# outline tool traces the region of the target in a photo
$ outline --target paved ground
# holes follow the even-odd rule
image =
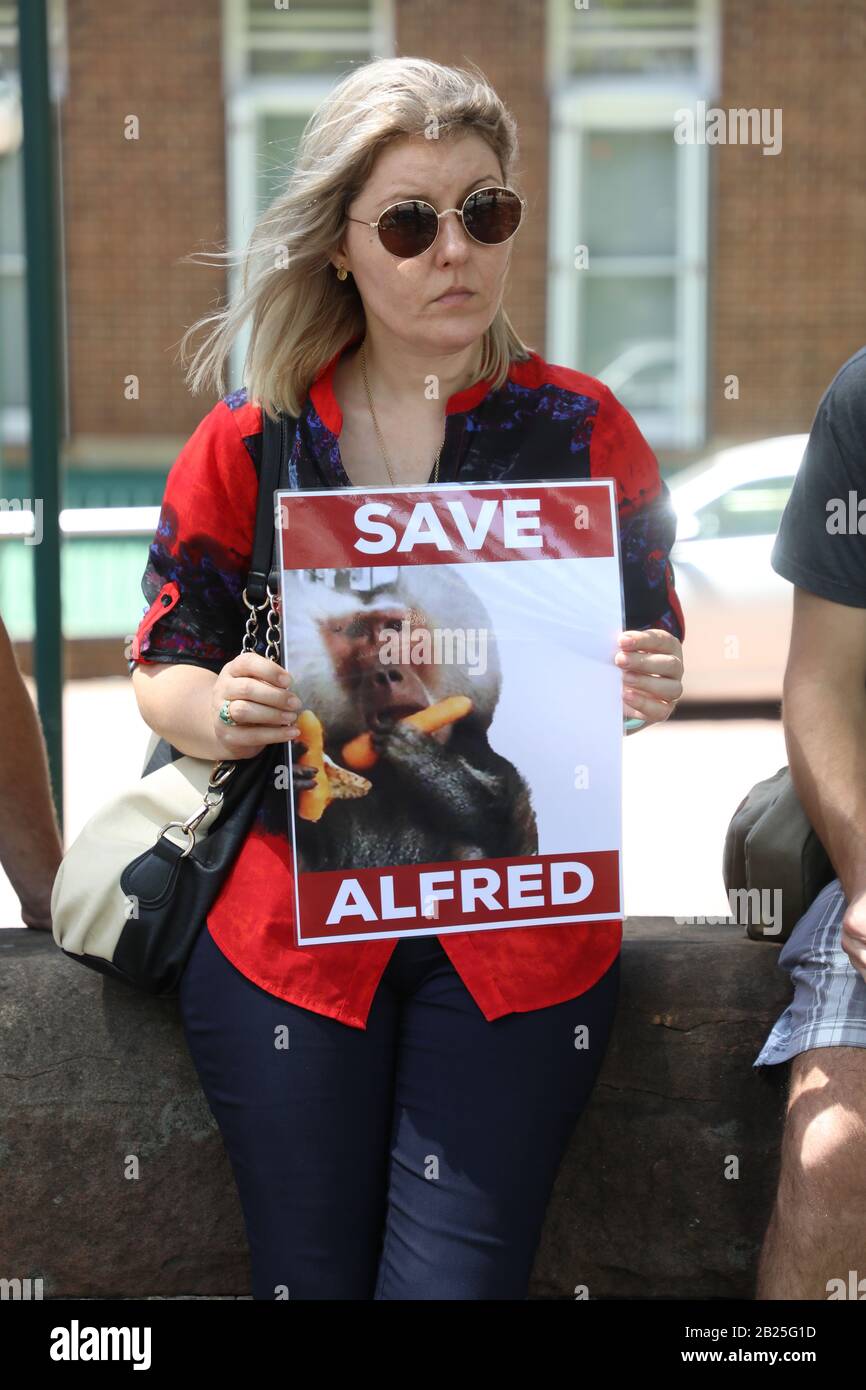
[[[736,806],[754,782],[770,774],[787,761],[781,722],[769,707],[737,710],[717,706],[700,711],[683,706],[674,720],[627,737],[624,748],[623,866],[626,913],[631,916],[721,914],[728,911],[721,870],[724,834]],[[69,682],[64,693],[66,840],[69,844],[89,815],[101,804],[139,775],[150,732],[139,716],[130,681],[124,677]],[[21,927],[18,901],[0,868],[0,926]]]

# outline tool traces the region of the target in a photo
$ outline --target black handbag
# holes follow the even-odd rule
[[[252,758],[214,761],[183,754],[165,739],[159,739],[147,758],[141,781],[92,816],[63,858],[52,891],[52,932],[63,952],[91,968],[155,995],[175,995],[194,943],[255,818],[265,785],[279,759],[290,762],[288,743],[267,745]],[[278,592],[280,559],[276,548],[274,490],[287,486],[288,457],[297,419],[281,415],[274,423],[263,410],[263,438],[254,542],[244,599],[250,611],[241,650],[255,651],[259,612],[267,610],[266,655],[279,663],[280,633],[275,600]]]

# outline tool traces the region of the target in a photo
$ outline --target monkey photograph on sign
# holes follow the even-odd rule
[[[288,641],[296,690],[307,706],[301,729],[321,745],[325,776],[310,756],[296,762],[293,770],[300,861],[305,869],[336,869],[536,854],[539,844],[528,784],[509,760],[491,748],[488,733],[501,688],[500,663],[487,609],[455,568],[406,568],[383,580],[381,570],[302,572],[286,595]]]
[[[291,752],[289,807],[296,891],[296,934],[299,944],[615,917],[621,906],[619,860],[620,695],[613,658],[623,602],[617,555],[582,553],[574,501],[563,511],[568,484],[555,484],[559,502],[547,504],[560,530],[545,535],[540,500],[549,485],[535,483],[525,498],[517,485],[472,488],[474,498],[414,489],[410,498],[385,488],[354,494],[280,493],[284,504],[281,604],[285,661],[303,706]],[[610,542],[609,491],[603,486],[594,501]],[[289,562],[334,558],[368,562],[339,566]]]

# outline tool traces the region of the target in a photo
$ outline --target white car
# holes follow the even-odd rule
[[[791,626],[793,585],[771,569],[770,554],[784,508],[808,441],[808,434],[794,434],[761,440],[725,449],[667,479],[677,517],[677,539],[671,553],[677,591],[685,617],[683,700],[707,701],[737,700],[780,701]]]

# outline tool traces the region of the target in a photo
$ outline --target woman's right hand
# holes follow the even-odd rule
[[[297,739],[300,732],[295,720],[304,703],[291,690],[292,678],[287,670],[271,659],[252,652],[243,652],[226,664],[219,673],[212,691],[212,712],[213,728],[225,759],[243,759],[255,756],[265,745]],[[224,700],[231,700],[229,712],[236,722],[231,726],[218,717]]]

